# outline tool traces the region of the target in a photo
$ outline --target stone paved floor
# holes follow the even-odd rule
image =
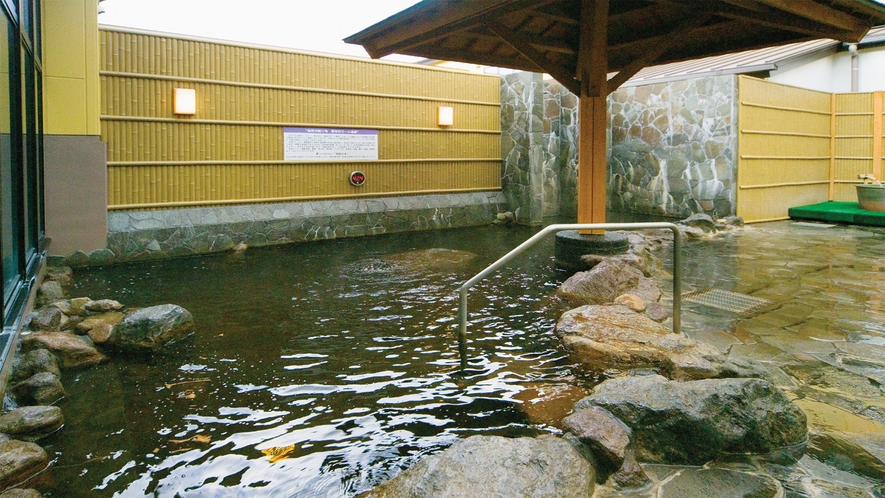
[[[684,253],[684,292],[711,288],[737,292],[774,301],[772,306],[752,316],[744,316],[692,303],[683,303],[683,332],[726,351],[760,360],[767,367],[774,382],[787,392],[807,414],[811,433],[847,439],[885,462],[885,312],[885,229],[796,223],[787,221],[746,226],[742,229],[686,243]],[[861,478],[852,473],[836,477],[815,467],[820,461],[806,457],[779,479],[784,483],[795,482],[795,488],[785,484],[787,496],[856,496],[880,496],[881,489],[875,485],[878,479]],[[827,480],[844,482],[856,478],[861,481],[833,494],[824,490]],[[670,245],[665,241],[658,255],[666,261],[670,259]],[[660,282],[666,290],[670,281]]]
[[[725,488],[734,491],[728,496],[839,497],[885,497],[885,313],[885,229],[802,223],[786,221],[753,225],[698,240],[685,241],[683,257],[683,292],[715,288],[771,300],[770,306],[755,314],[744,315],[683,301],[682,331],[732,354],[758,359],[770,373],[770,380],[783,389],[808,415],[809,441],[795,457],[781,456],[732,455],[708,464],[701,469],[670,466],[642,465],[654,484],[649,488],[625,493],[602,487],[593,495],[597,498],[632,496],[720,496]],[[665,237],[657,255],[669,265],[672,245]],[[659,282],[665,293],[664,306],[673,304],[668,277]],[[772,477],[778,481],[777,490],[769,485]]]

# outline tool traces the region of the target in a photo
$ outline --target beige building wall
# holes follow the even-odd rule
[[[50,254],[67,255],[76,250],[87,252],[107,247],[107,185],[106,148],[100,137],[100,112],[97,4],[96,0],[44,0],[43,14],[44,126],[44,151],[46,234],[52,240],[49,249]]]
[[[102,101],[101,134],[108,144],[109,206],[110,211],[206,207],[223,205],[288,202],[501,190],[500,81],[498,77],[420,66],[375,61],[103,26],[100,31]],[[378,131],[378,160],[284,160],[284,129],[288,127],[363,129]],[[196,112],[192,116],[173,113],[173,92],[177,87],[196,91]],[[440,106],[454,109],[454,126],[440,126],[437,117]],[[356,187],[348,181],[349,174],[356,170],[366,173],[366,184]]]
[[[826,93],[740,76],[739,81],[739,148],[737,213],[749,222],[788,219],[788,208],[829,201],[856,202],[856,184],[860,183],[858,175],[869,173],[881,179],[885,152],[885,115],[882,92],[862,93]]]

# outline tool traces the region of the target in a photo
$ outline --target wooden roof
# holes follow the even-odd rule
[[[594,93],[581,92],[580,74],[599,71],[599,65],[607,65],[607,72],[617,72],[598,93],[609,93],[644,67],[821,38],[830,38],[847,42],[860,42],[870,27],[885,23],[885,5],[869,0],[426,0],[344,40],[362,46],[375,58],[394,53],[548,73],[576,93],[587,96]],[[608,21],[602,26],[595,20],[603,17]]]

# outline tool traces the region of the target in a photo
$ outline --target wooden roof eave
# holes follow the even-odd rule
[[[609,87],[627,79],[643,67],[819,38],[831,38],[843,41],[859,41],[871,26],[885,22],[885,6],[868,0],[724,0],[703,3],[707,10],[697,11],[697,3],[680,0],[647,0],[647,5],[630,11],[621,10],[607,16],[609,42],[606,60],[609,71],[621,71]],[[581,48],[579,44],[581,21],[568,17],[569,6],[561,0],[426,0],[344,40],[348,42],[363,45],[373,58],[396,53],[549,73],[573,91],[577,85]],[[668,15],[651,37],[648,32],[622,28],[612,32],[620,23],[627,22],[626,26],[657,18],[653,6],[683,13],[677,16]],[[546,18],[551,29],[540,33],[523,30],[531,18]],[[483,43],[459,44],[464,37],[471,37]],[[723,36],[730,30],[740,31],[739,36]],[[584,7],[595,5],[594,0],[584,0]],[[753,31],[750,36],[740,36],[745,31]]]

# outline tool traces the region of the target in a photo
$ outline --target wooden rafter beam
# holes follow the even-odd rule
[[[532,10],[533,14],[542,17],[561,23],[575,26],[579,24],[579,20],[574,18],[568,14],[559,9],[554,6],[549,6],[543,9],[537,8]]]
[[[577,51],[565,40],[539,34],[537,36],[533,35],[529,37],[530,43],[533,47],[543,52],[551,52],[563,54],[574,55]],[[478,28],[469,32],[470,36],[491,41],[492,40],[499,40],[500,36],[493,32],[489,32]]]
[[[607,92],[610,93],[614,91],[642,69],[651,65],[670,48],[681,41],[685,35],[700,26],[712,16],[712,13],[708,11],[703,11],[690,17],[665,36],[661,37],[661,40],[654,44],[639,57],[635,59],[631,63],[620,70],[617,75],[608,80],[607,87]]]
[[[849,33],[854,36],[857,40],[841,40],[844,41],[859,41],[870,27],[862,20],[842,11],[812,0],[756,0],[756,1],[783,11],[827,25]]]
[[[660,43],[666,42],[668,34],[656,35],[643,38],[636,38],[629,41],[610,45],[610,53],[615,56],[625,53],[629,53],[637,51],[643,51],[648,47],[652,47]],[[727,22],[710,24],[704,26],[698,27],[692,31],[692,36],[704,40],[715,40],[719,37],[735,29],[735,25]]]
[[[731,19],[746,20],[762,25],[795,32],[818,38],[830,38],[839,39],[852,36],[849,32],[819,23],[797,15],[777,10],[767,6],[752,3],[746,0],[725,0],[716,5],[717,15]]]
[[[532,63],[540,67],[572,92],[576,93],[580,90],[580,86],[571,73],[565,68],[557,64],[546,57],[543,53],[532,46],[531,38],[515,29],[510,28],[499,21],[495,19],[487,19],[482,22],[487,28],[498,36],[519,53],[523,57]]]
[[[515,55],[513,56],[496,54],[485,51],[475,51],[461,50],[463,56],[457,59],[452,57],[452,53],[448,49],[433,47],[423,47],[420,56],[430,59],[453,61],[462,61],[470,63],[495,67],[518,69],[533,72],[545,72],[545,70],[523,57]]]

